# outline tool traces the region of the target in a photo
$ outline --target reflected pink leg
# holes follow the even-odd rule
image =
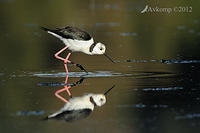
[[[71,94],[69,90],[71,87],[72,86],[66,86],[68,85],[64,86],[65,87],[55,92],[57,93],[55,93],[56,97],[57,97],[63,101],[63,102],[67,103],[68,101],[66,99],[59,95],[59,93],[64,92],[62,91],[67,91],[68,94],[71,98]]]
[[[67,91],[68,94],[71,98],[71,94],[69,90],[71,87],[72,86],[69,86],[65,85],[64,88],[61,89],[55,92],[56,97],[57,97],[63,101],[63,102],[67,103],[68,101],[66,99],[59,95],[59,93],[64,92],[62,91]],[[67,83],[68,79],[68,75],[66,75],[65,83]]]

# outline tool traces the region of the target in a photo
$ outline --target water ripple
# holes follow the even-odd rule
[[[162,59],[160,60],[126,60],[126,62],[142,63],[153,63],[153,62],[157,63],[172,64],[189,64],[196,63],[200,63],[200,60],[180,60],[174,59],[168,60]]]
[[[132,76],[132,74],[128,74],[116,73],[109,71],[97,71],[95,72],[90,72],[87,74],[84,72],[69,72],[69,77],[117,77],[128,76]],[[57,73],[34,73],[30,74],[31,76],[42,77],[66,77],[66,73],[64,72],[61,72]]]
[[[143,88],[142,91],[166,91],[179,90],[183,90],[183,87],[169,87],[167,88]],[[136,91],[140,89],[135,88],[134,90]]]
[[[175,119],[176,120],[188,119],[199,118],[200,118],[200,114],[198,113],[194,113],[192,114],[188,114],[180,116],[176,116]]]
[[[129,32],[127,33],[120,33],[120,36],[125,36],[123,37],[128,36],[137,36],[137,33],[133,32]]]
[[[46,112],[42,110],[43,111],[17,111],[16,114],[18,116],[35,116],[42,115]]]
[[[115,107],[120,108],[148,108],[146,107],[155,108],[168,108],[168,105],[156,104],[152,105],[148,105],[140,103],[138,104],[128,104],[118,105]]]
[[[186,27],[184,25],[180,25],[176,27],[178,28],[176,29],[180,30],[184,30]]]

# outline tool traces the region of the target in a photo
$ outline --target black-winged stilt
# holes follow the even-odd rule
[[[104,44],[100,43],[101,42],[96,43],[92,37],[86,32],[80,29],[75,27],[68,26],[63,28],[50,29],[42,27],[40,28],[45,31],[46,31],[56,37],[63,41],[63,42],[66,46],[58,52],[55,55],[55,57],[59,59],[64,61],[65,64],[64,64],[66,71],[67,75],[68,73],[67,63],[70,63],[75,65],[85,72],[88,72],[79,64],[77,64],[71,61],[69,61],[69,57],[71,54],[71,52],[69,53],[68,54],[66,58],[65,58],[58,56],[60,53],[67,49],[71,50],[73,52],[82,52],[89,55],[93,55],[97,54],[101,55],[101,54],[105,55],[108,59],[114,63],[114,61],[106,54],[105,53],[106,48]]]
[[[69,121],[73,121],[85,118],[90,115],[96,106],[101,106],[105,104],[106,102],[106,96],[110,91],[111,90],[116,86],[114,85],[103,94],[94,94],[92,93],[84,95],[80,97],[76,97],[69,99],[69,101],[65,104],[63,108],[62,108],[56,112],[46,117],[45,120],[51,119],[55,119]]]

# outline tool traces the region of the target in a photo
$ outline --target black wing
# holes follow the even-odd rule
[[[69,39],[84,40],[90,40],[91,38],[91,36],[86,32],[80,29],[75,27],[68,26],[64,28],[57,28],[54,30],[49,29],[42,27],[40,28],[45,31],[49,31],[54,33],[64,38]]]
[[[59,114],[54,117],[50,118],[47,118],[44,120],[51,119],[64,120],[68,122],[70,122],[83,119],[87,117],[91,114],[92,110],[90,109],[80,109],[82,110],[77,110],[65,111]]]

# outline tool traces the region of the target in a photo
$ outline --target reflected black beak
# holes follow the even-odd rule
[[[108,58],[111,62],[115,63],[108,55],[104,53],[104,56]]]
[[[114,85],[104,93],[105,96],[116,86]]]

